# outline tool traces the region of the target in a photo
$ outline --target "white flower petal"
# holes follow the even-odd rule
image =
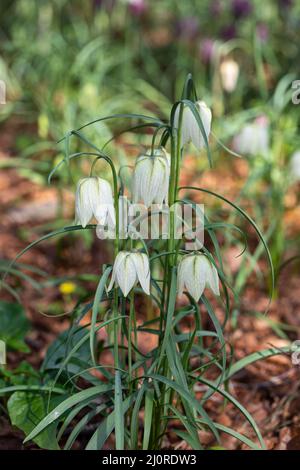
[[[154,150],[154,155],[143,155],[138,158],[135,165],[132,188],[133,192],[133,201],[135,202],[142,201],[147,208],[154,202],[161,203],[167,199],[168,191],[170,169],[169,166],[169,157],[166,151],[162,148]]]
[[[84,227],[89,223],[93,215],[92,208],[86,195],[87,178],[79,180],[77,187],[75,201],[75,210],[76,218],[81,224]]]
[[[75,210],[76,218],[84,228],[89,223],[93,216],[96,218],[99,224],[104,225],[106,222],[108,211],[108,206],[113,204],[113,199],[111,187],[107,181],[97,177],[88,177],[80,180],[77,186],[75,202]]]
[[[206,280],[206,285],[211,288],[214,294],[219,296],[220,295],[219,286],[219,279],[217,270],[215,266],[207,259],[207,263]]]
[[[135,265],[137,276],[141,286],[144,291],[147,295],[150,295],[150,272],[149,261],[147,255],[143,253],[133,253],[132,256],[133,261]]]
[[[135,284],[137,279],[137,276],[135,266],[131,257],[131,253],[127,253],[127,255],[125,256],[121,266],[118,269],[116,274],[119,285],[125,297],[126,297],[132,288]]]
[[[192,111],[189,111],[192,115],[190,119],[190,131],[191,139],[195,147],[199,150],[205,147],[205,141],[200,127],[195,117],[192,113]],[[204,128],[205,134],[208,139],[210,133],[211,123],[211,119],[212,115],[210,110],[203,101],[196,102],[196,107],[198,111]]]
[[[182,295],[185,287],[184,272],[184,260],[183,258],[179,264],[178,271],[177,286],[178,294],[181,295]]]
[[[204,290],[205,286],[205,278],[204,271],[202,268],[201,263],[199,263],[198,255],[193,255],[191,265],[189,271],[186,275],[186,287],[188,291],[197,303],[200,298]]]
[[[116,275],[121,265],[121,269],[125,257],[128,255],[128,252],[124,251],[120,251],[117,256],[114,263],[113,268],[113,270],[111,280],[108,288],[108,292],[112,287],[115,281],[117,282]]]
[[[213,264],[210,261],[206,255],[197,253],[198,254],[189,254],[184,256],[180,262],[178,268],[178,276],[177,287],[179,295],[181,295],[185,288],[197,303],[199,300],[206,286],[211,288],[211,289],[215,295],[219,295],[219,282],[217,270]]]
[[[181,145],[182,147],[187,143],[191,141],[198,150],[201,150],[205,145],[203,135],[196,119],[191,109],[185,104],[182,116],[181,137]],[[207,138],[209,137],[211,125],[211,117],[212,119],[211,110],[207,106],[204,101],[197,101],[195,105],[199,113]],[[178,105],[175,112],[174,119],[174,127],[178,129],[179,121],[180,105]]]
[[[181,146],[182,148],[185,144],[190,142],[190,138],[189,117],[189,113],[190,111],[188,107],[184,105],[183,114],[182,112],[181,131]],[[180,109],[180,105],[179,103],[175,111],[174,118],[174,127],[178,130],[179,122]]]

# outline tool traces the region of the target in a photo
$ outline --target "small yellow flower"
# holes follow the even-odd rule
[[[62,282],[64,283],[60,284],[59,289],[61,293],[61,294],[66,295],[72,294],[75,290],[76,289],[76,285],[72,282]]]

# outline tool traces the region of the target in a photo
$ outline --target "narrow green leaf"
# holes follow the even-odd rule
[[[115,411],[112,411],[101,423],[87,444],[86,450],[101,450],[105,442],[114,429],[115,423]],[[125,414],[134,401],[136,397],[136,392],[123,401],[122,412]]]
[[[183,186],[178,189],[181,190],[185,189],[201,191],[214,196],[222,200],[231,206],[235,209],[252,225],[264,247],[267,257],[271,272],[271,276],[272,288],[270,296],[270,300],[269,304],[270,304],[273,296],[275,279],[274,276],[274,269],[271,255],[268,247],[260,230],[256,224],[250,216],[238,206],[226,198],[212,191],[205,189],[192,186]]]
[[[44,418],[25,439],[24,442],[27,442],[32,439],[36,437],[39,433],[45,429],[52,423],[58,419],[69,409],[78,403],[89,398],[92,400],[97,397],[101,394],[106,392],[112,390],[113,386],[110,384],[100,384],[102,385],[95,386],[79,392],[73,395],[61,403]]]
[[[176,298],[176,290],[177,286],[176,275],[176,268],[173,268],[172,271],[171,284],[169,296],[169,301],[167,311],[167,315],[166,324],[165,328],[163,341],[160,350],[159,363],[159,365],[161,361],[165,352],[166,347],[169,335],[170,335],[172,326],[173,316],[175,308]]]
[[[123,406],[122,391],[122,387],[120,373],[117,369],[115,375],[115,428],[116,446],[116,450],[124,450],[124,415]]]
[[[96,333],[95,328],[97,320],[98,311],[99,307],[108,277],[112,269],[111,267],[107,267],[104,272],[99,281],[94,299],[92,310],[91,324],[90,331],[90,346],[92,361],[96,366],[95,353],[95,337]]]
[[[243,414],[249,423],[252,427],[257,436],[262,448],[265,449],[265,444],[258,427],[256,423],[250,413],[230,394],[229,393],[218,386],[207,380],[202,377],[195,377],[195,380],[199,381],[199,382],[204,384],[211,388],[216,392],[221,394],[225,398],[233,404]]]
[[[186,400],[187,400],[194,409],[202,416],[206,423],[208,427],[212,432],[219,442],[219,434],[211,419],[196,398],[192,394],[188,392],[181,386],[175,382],[170,380],[162,375],[154,374],[149,374],[148,377],[150,377],[154,380],[157,380],[165,384],[175,391]]]
[[[69,450],[80,433],[85,427],[91,419],[95,417],[95,416],[103,411],[104,411],[107,406],[106,404],[102,404],[91,410],[84,415],[74,427],[68,438],[64,447],[64,450]]]
[[[138,442],[139,422],[139,413],[146,388],[145,384],[144,382],[138,392],[134,406],[132,411],[131,420],[130,430],[131,444],[131,449],[133,450],[137,450],[138,446]]]
[[[143,450],[147,450],[148,449],[151,430],[152,420],[153,407],[154,397],[154,390],[150,389],[149,388],[146,392],[145,397],[145,406],[144,425],[143,446]]]
[[[270,357],[282,354],[290,354],[292,351],[291,346],[286,346],[281,348],[272,348],[258,351],[247,356],[243,358],[231,366],[228,373],[226,375],[226,379],[231,377],[242,369],[255,362],[261,360],[266,359]]]

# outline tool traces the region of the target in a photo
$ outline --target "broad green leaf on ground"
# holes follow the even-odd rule
[[[0,340],[5,341],[7,349],[12,349],[17,350],[23,352],[29,352],[30,350],[24,341],[25,336],[28,332],[30,325],[29,320],[26,318],[23,307],[19,304],[0,301]]]
[[[15,426],[22,430],[27,436],[35,427],[47,414],[47,394],[29,393],[18,391],[11,395],[8,401],[7,407],[11,422]],[[56,438],[56,432],[57,422],[54,422],[33,439],[36,444],[43,449],[54,450],[58,450],[59,448]],[[61,396],[51,400],[50,404],[50,408],[54,408],[60,402],[65,398]]]

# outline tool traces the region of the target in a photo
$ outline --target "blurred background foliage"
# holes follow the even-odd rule
[[[7,82],[10,106],[2,112],[19,114],[28,122],[37,122],[40,136],[58,138],[66,131],[102,113],[133,111],[142,104],[166,117],[169,111],[169,103],[177,98],[187,71],[193,73],[201,93],[212,106],[216,116],[239,111],[264,104],[273,93],[279,80],[288,74],[297,74],[300,68],[299,33],[300,4],[290,0],[260,1],[240,0],[224,1],[220,0],[179,2],[172,0],[153,2],[145,0],[114,0],[72,1],[2,0],[1,5],[1,74]],[[233,94],[224,92],[221,81],[222,63],[228,58],[236,60],[239,68],[238,82]]]
[[[64,147],[55,144],[66,132],[99,117],[116,113],[143,112],[167,119],[171,103],[178,98],[186,72],[190,72],[194,75],[200,95],[212,108],[214,117],[212,142],[215,161],[223,157],[223,164],[227,165],[229,154],[219,145],[220,141],[247,159],[249,167],[248,179],[240,195],[253,200],[256,220],[268,233],[276,270],[280,266],[285,248],[284,218],[286,190],[296,181],[291,176],[291,156],[300,148],[299,125],[299,107],[292,104],[292,81],[300,76],[300,3],[292,0],[223,0],[177,2],[173,0],[156,2],[144,0],[94,0],[88,1],[42,0],[1,0],[0,52],[0,74],[7,86],[7,104],[1,107],[0,118],[4,125],[7,120],[18,123],[15,138],[16,158],[1,159],[1,167],[17,167],[22,174],[35,181],[46,183],[48,174],[55,164],[64,158]],[[97,145],[101,146],[125,128],[121,119],[116,128],[104,121],[89,129],[88,137]],[[131,145],[148,145],[152,136],[142,132],[126,140],[127,147],[112,142],[109,147],[122,164],[126,164]],[[72,172],[73,180],[79,177],[85,166],[77,162]],[[60,184],[66,187],[70,174],[66,169],[59,174]],[[205,159],[199,159],[199,172],[205,168]]]

